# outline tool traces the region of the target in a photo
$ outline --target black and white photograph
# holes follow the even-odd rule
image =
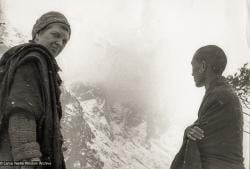
[[[250,169],[250,18],[250,0],[0,0],[0,169]]]

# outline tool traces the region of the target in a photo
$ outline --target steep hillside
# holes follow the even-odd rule
[[[94,96],[85,100],[84,99],[75,97],[64,89],[62,98],[63,102],[64,115],[63,126],[64,136],[66,140],[65,145],[69,148],[65,153],[68,168],[95,169],[163,169],[168,168],[171,157],[166,149],[159,139],[147,139],[147,124],[143,121],[136,125],[129,125],[127,117],[123,115],[124,107],[117,105],[112,108],[112,112],[106,112],[105,105],[105,100],[102,100],[98,97]]]

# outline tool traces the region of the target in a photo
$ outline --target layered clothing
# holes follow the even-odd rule
[[[232,88],[227,82],[225,78],[221,76],[218,76],[209,84],[204,97],[198,113],[198,119],[190,127],[197,126],[203,130],[205,137],[200,140],[194,141],[187,138],[187,133],[189,126],[185,131],[184,136],[183,143],[180,150],[171,165],[171,169],[244,169],[243,160],[242,146],[243,136],[243,115],[241,105],[239,100]]]
[[[60,130],[60,120],[62,116],[62,112],[60,100],[60,90],[61,80],[58,74],[59,68],[54,57],[51,54],[46,48],[40,45],[32,43],[27,43],[12,48],[3,55],[0,61],[0,80],[1,84],[0,91],[0,161],[21,161],[28,160],[32,158],[39,158],[48,165],[40,166],[44,169],[65,169],[65,165],[62,150],[62,136]],[[2,167],[5,169],[8,167],[4,166]]]

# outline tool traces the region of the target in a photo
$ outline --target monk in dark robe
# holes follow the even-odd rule
[[[240,101],[230,85],[228,84],[226,80],[222,75],[227,63],[227,59],[223,50],[217,46],[213,45],[209,45],[198,49],[193,58],[191,64],[192,64],[194,81],[197,87],[205,87],[206,91],[198,113],[198,119],[190,126],[185,131],[182,146],[171,165],[171,169],[244,169],[243,160],[242,144],[243,140],[243,115]]]
[[[61,81],[58,72],[60,70],[56,62],[55,57],[63,50],[69,39],[71,30],[68,22],[64,15],[58,12],[48,12],[39,18],[33,28],[32,35],[32,40],[28,43],[19,45],[12,48],[3,55],[0,61],[0,75],[1,79],[0,102],[0,161],[11,161],[15,164],[14,162],[30,162],[31,166],[27,165],[15,166],[3,166],[8,163],[2,163],[0,169],[66,169],[62,149],[62,136],[60,130],[60,121],[62,114],[60,99],[60,89]]]

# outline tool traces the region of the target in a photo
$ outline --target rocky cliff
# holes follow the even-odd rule
[[[95,92],[85,91],[90,96],[75,94],[79,96],[77,97],[71,92],[63,90],[62,101],[63,105],[64,117],[62,125],[67,151],[65,151],[66,162],[68,168],[89,169],[164,169],[169,167],[171,158],[165,146],[159,138],[147,138],[147,124],[145,121],[132,118],[128,115],[131,114],[132,108],[127,105],[112,105],[111,108],[107,108],[106,100],[98,95],[95,95]]]

